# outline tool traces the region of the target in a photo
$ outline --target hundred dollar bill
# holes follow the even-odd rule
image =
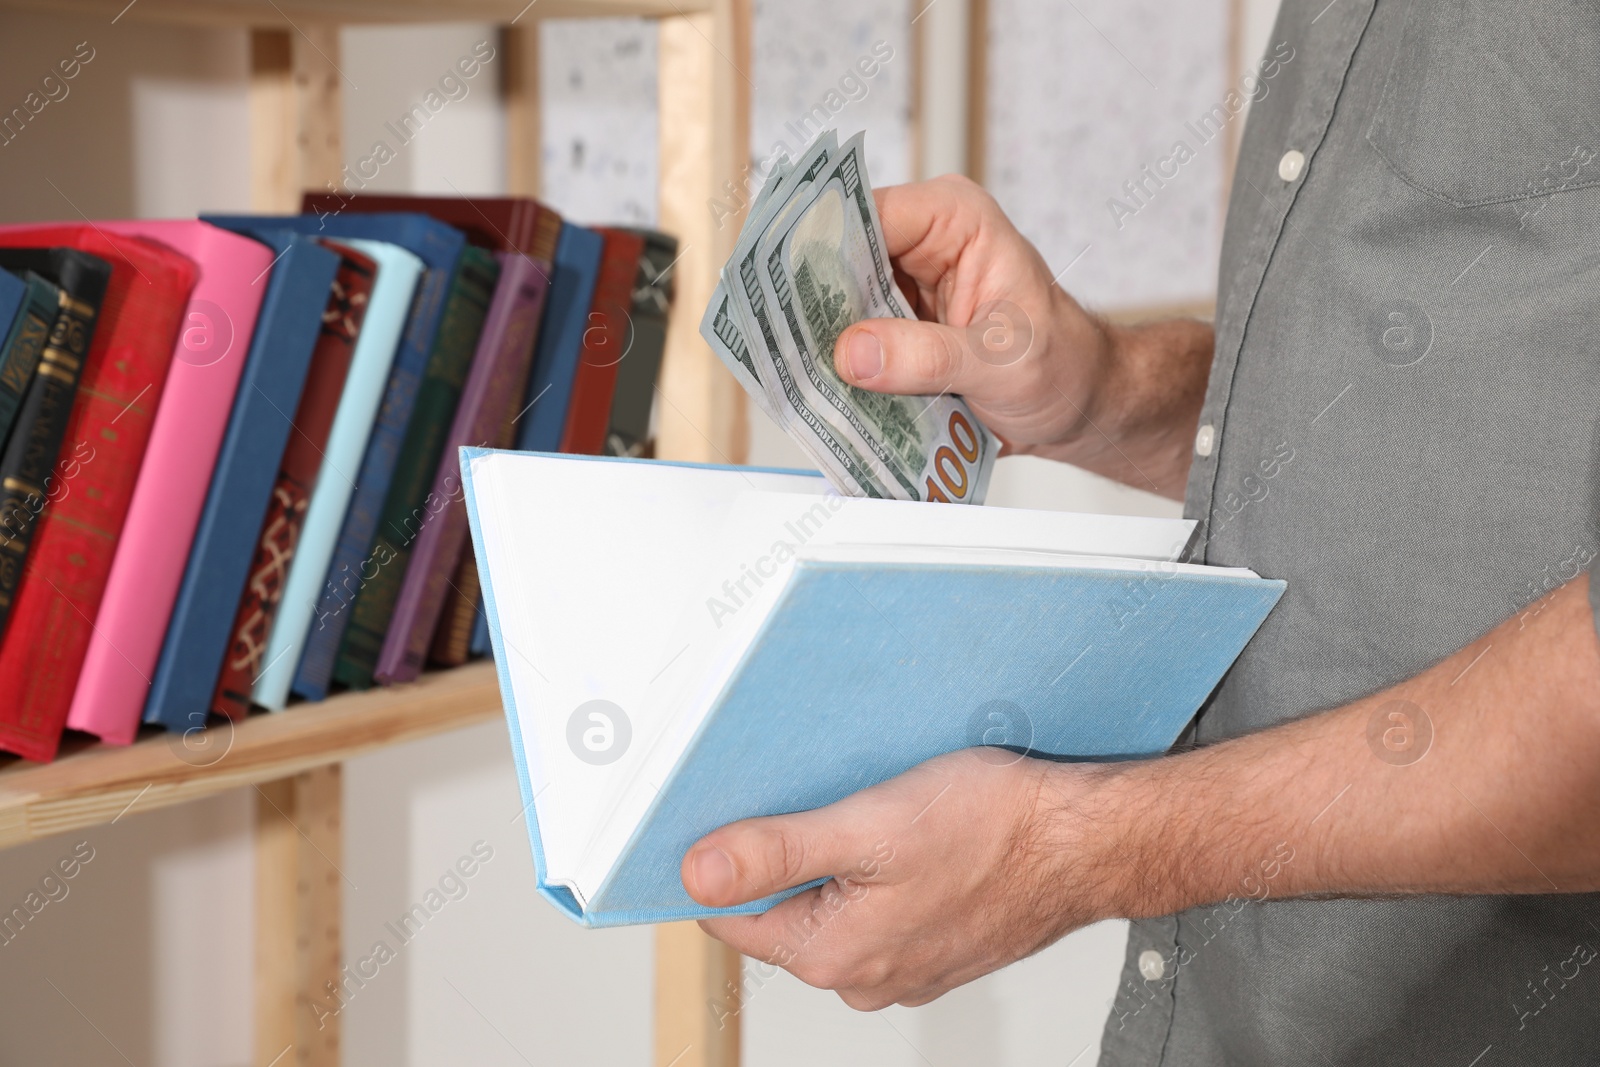
[[[815,408],[805,402],[795,372],[785,355],[782,340],[784,329],[777,308],[760,285],[761,244],[769,231],[783,228],[783,220],[797,212],[805,190],[826,168],[831,152],[827,143],[819,140],[797,161],[782,196],[773,198],[745,231],[722,275],[732,313],[743,325],[747,351],[774,418],[843,493],[882,497],[894,495],[879,479],[864,452],[862,440],[819,418]]]
[[[768,397],[756,373],[743,328],[732,306],[727,287],[719,280],[700,326],[700,333],[715,353],[751,397],[773,421],[782,425],[783,419]],[[741,236],[750,230],[752,222],[765,214],[766,209],[783,190],[795,169],[795,162],[786,156],[779,161],[753,199],[741,229]],[[826,151],[837,150],[837,133],[831,129],[818,136],[817,142]]]
[[[839,485],[842,491],[912,500],[982,503],[999,443],[958,396],[912,397],[870,392],[846,384],[833,368],[834,343],[845,327],[867,317],[915,317],[895,284],[865,166],[860,133],[825,158],[810,152],[800,165],[805,181],[789,188],[784,206],[740,243],[737,271],[743,287],[733,298],[762,328],[761,343],[748,347],[758,375],[793,435],[812,435],[838,463],[830,473],[845,472],[855,485]],[[843,460],[845,454],[864,460],[865,470]]]

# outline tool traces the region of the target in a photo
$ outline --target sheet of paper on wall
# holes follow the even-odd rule
[[[904,501],[845,497],[816,473],[462,449],[462,466],[471,529],[541,894],[583,926],[667,922],[713,913],[690,900],[678,877],[682,856],[698,837],[735,819],[820,807],[946,752],[982,745],[1079,760],[1147,756],[1167,750],[1264,619],[1285,586],[1247,571],[1176,563],[1194,528],[1190,521],[998,508],[928,508]],[[784,894],[735,910],[763,911]]]
[[[761,409],[790,435],[841,494],[902,500],[982,503],[1000,443],[957,396],[895,396],[859,389],[844,382],[832,365],[835,340],[848,325],[870,317],[915,317],[896,284],[867,171],[860,132],[840,146],[835,132],[827,129],[796,159],[778,165],[754,198],[736,247],[702,319],[701,334]]]

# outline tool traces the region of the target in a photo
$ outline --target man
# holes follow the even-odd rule
[[[885,190],[878,198],[888,242],[925,322],[865,321],[841,336],[835,363],[849,381],[877,391],[963,394],[1012,451],[1052,457],[1184,499],[1203,529],[1199,558],[1288,580],[1286,595],[1197,719],[1196,747],[1156,760],[1089,766],[997,758],[997,749],[957,752],[819,811],[744,822],[713,832],[684,858],[683,881],[698,901],[727,906],[825,876],[835,879],[756,916],[706,920],[709,933],[864,1008],[924,1003],[1101,918],[1132,918],[1127,964],[1104,1036],[1102,1063],[1147,1065],[1600,1064],[1600,593],[1586,573],[1600,546],[1600,23],[1580,0],[1286,0],[1274,37],[1294,53],[1250,115],[1229,210],[1215,322],[1116,328],[1083,313],[983,191],[956,178]],[[1028,355],[1006,366],[976,356],[959,328],[993,301],[1010,301],[1032,326]]]

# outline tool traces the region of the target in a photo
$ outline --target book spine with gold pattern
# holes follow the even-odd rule
[[[66,489],[64,476],[54,471],[93,332],[98,307],[72,294],[82,293],[85,286],[66,279],[58,291],[57,313],[18,412],[15,430],[0,457],[0,633],[4,632],[22,577],[37,518],[48,502]],[[98,289],[102,293],[110,267],[85,255],[80,258],[89,262],[76,269],[98,266],[102,272]]]
[[[111,270],[56,467],[55,493],[36,520],[26,573],[12,607],[8,634],[0,644],[0,747],[36,761],[55,755],[87,652],[158,404],[162,396],[181,319],[198,274],[192,262],[169,247],[139,238],[109,237],[89,223],[17,226],[0,229],[0,262],[17,246],[41,250],[65,244],[111,264]],[[58,284],[61,280],[46,269],[31,267]]]

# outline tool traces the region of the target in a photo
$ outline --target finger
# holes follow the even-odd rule
[[[964,394],[971,391],[981,373],[994,368],[974,358],[965,330],[938,323],[896,318],[866,319],[847,328],[837,339],[834,356],[836,370],[847,383],[875,391],[909,395],[930,395],[945,392]]]
[[[846,982],[867,980],[849,964],[857,961],[854,950],[860,947],[859,926],[852,922],[854,910],[866,900],[870,889],[860,885],[844,888],[832,880],[781,902],[762,915],[721,917],[699,920],[703,931],[747,956],[785,969],[808,984],[824,988],[837,988]]]
[[[889,255],[897,259],[916,249],[930,260],[943,260],[958,253],[976,233],[979,213],[975,209],[986,195],[975,183],[952,175],[937,179],[874,189],[874,195]],[[935,262],[929,266],[942,271],[949,263]]]
[[[808,812],[745,820],[717,829],[691,847],[681,862],[682,882],[693,899],[709,907],[727,907],[749,902],[816,879],[846,873],[867,854],[850,828],[852,821],[844,802]]]

